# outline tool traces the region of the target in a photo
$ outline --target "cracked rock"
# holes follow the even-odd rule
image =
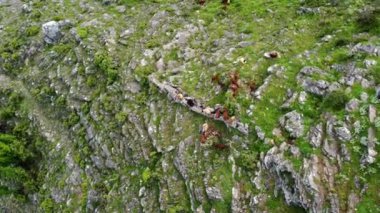
[[[207,197],[208,195],[209,199],[216,200],[221,200],[223,199],[220,189],[216,187],[207,187],[206,189]]]
[[[51,21],[42,25],[43,38],[46,43],[49,44],[57,43],[62,36],[59,23],[55,21]]]
[[[345,127],[337,127],[333,130],[335,130],[335,134],[336,138],[342,141],[346,142],[350,140],[352,136],[351,137],[351,133],[350,131],[347,127],[343,126]]]
[[[351,112],[357,111],[359,108],[359,100],[355,98],[355,99],[350,100],[346,105],[346,111]]]
[[[322,143],[323,137],[323,133],[322,124],[318,124],[317,126],[313,127],[311,127],[308,136],[309,140],[311,144],[315,147],[320,147],[320,146]]]
[[[288,132],[289,132],[291,137],[297,138],[302,136],[304,131],[304,129],[302,115],[295,111],[293,111],[286,114],[282,117],[280,119],[280,123],[283,128]]]

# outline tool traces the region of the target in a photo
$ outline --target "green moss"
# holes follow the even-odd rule
[[[161,42],[159,38],[155,38],[157,39],[152,39],[147,42],[146,45],[147,48],[153,48],[157,47],[161,45]]]
[[[370,74],[373,78],[375,82],[375,83],[379,85],[380,83],[380,61],[378,60],[376,65],[373,67],[371,67],[370,72]]]
[[[52,48],[52,50],[60,55],[64,55],[72,49],[72,46],[69,44],[56,44],[58,45],[54,45]]]
[[[96,86],[98,82],[97,83],[97,78],[93,75],[91,75],[87,77],[86,84],[87,86],[92,88]]]
[[[361,31],[372,31],[375,33],[379,33],[380,31],[380,9],[377,4],[376,6],[376,1],[373,1],[373,7],[369,6],[364,7],[361,11],[358,12],[357,19],[356,19],[358,27]]]
[[[127,118],[128,114],[125,112],[120,112],[116,114],[115,117],[118,122],[121,123],[125,122]]]
[[[140,66],[136,68],[134,72],[136,78],[142,86],[143,88],[148,89],[149,87],[149,83],[148,76],[152,73],[154,72],[154,68],[151,66]]]
[[[144,183],[146,183],[151,179],[152,175],[152,173],[149,167],[148,167],[144,169],[142,175],[142,179]]]
[[[112,59],[110,55],[105,52],[98,52],[97,54],[96,52],[94,59],[94,63],[107,77],[107,82],[110,84],[114,82],[118,77],[117,69],[119,65],[117,64],[115,60]]]
[[[40,27],[38,26],[31,26],[27,28],[26,31],[26,35],[30,37],[33,36],[37,35],[39,33],[40,29]]]
[[[338,90],[339,91],[334,91],[327,95],[323,100],[323,104],[322,104],[324,108],[332,109],[337,111],[343,109],[348,101],[348,97],[345,93],[344,91]]]
[[[54,205],[55,205],[52,199],[48,198],[44,200],[43,200],[41,204],[41,208],[44,212],[49,213],[55,212],[54,211]]]
[[[87,38],[89,34],[89,32],[88,28],[82,27],[78,27],[77,29],[77,33],[80,38],[83,39]]]
[[[256,168],[258,159],[258,153],[254,151],[244,151],[242,152],[241,152],[239,157],[236,161],[236,164],[243,168],[253,170]]]

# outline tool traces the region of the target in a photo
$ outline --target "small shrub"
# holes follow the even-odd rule
[[[147,48],[152,48],[159,47],[161,42],[157,39],[153,39],[149,40],[146,44]]]
[[[347,50],[342,48],[343,49],[339,49],[333,52],[331,56],[332,56],[334,62],[343,62],[349,60],[351,56],[350,55]]]
[[[148,167],[143,171],[142,175],[142,179],[144,183],[146,183],[151,179],[152,175],[152,173],[149,167]]]
[[[45,211],[43,212],[53,212],[54,208],[54,203],[52,199],[48,198],[49,199],[45,199],[41,204],[41,208]]]
[[[33,36],[37,35],[39,33],[40,29],[40,27],[36,26],[32,26],[27,28],[25,34],[26,32],[26,35],[30,37]]]
[[[66,127],[71,127],[78,123],[79,123],[80,119],[80,118],[77,114],[73,113],[71,113],[67,119],[66,119],[64,123]]]
[[[66,106],[67,100],[66,102],[66,97],[64,96],[59,96],[56,100],[56,104],[61,107],[62,107]]]
[[[94,61],[95,66],[102,70],[103,72],[107,77],[107,81],[109,84],[114,82],[118,77],[117,68],[118,67],[116,62],[106,53],[102,52],[98,52],[95,56]]]
[[[59,44],[54,46],[53,46],[52,50],[60,55],[61,55],[65,54],[71,50],[71,46],[68,44]]]
[[[380,63],[378,63],[373,67],[371,68],[370,73],[370,74],[373,78],[376,84],[380,84]]]
[[[153,74],[154,69],[150,66],[143,66],[145,67],[140,66],[136,68],[134,72],[135,76],[135,77],[140,84],[141,84],[143,88],[149,88],[149,82],[148,77],[152,72]]]
[[[361,10],[358,14],[357,20],[356,21],[358,26],[360,30],[367,32],[373,30],[379,29],[380,25],[380,17],[379,19],[380,14],[380,10],[379,8],[369,7],[365,7],[365,8]]]
[[[94,76],[92,75],[88,77],[86,81],[86,85],[89,87],[94,87],[97,83],[97,78]]]
[[[344,92],[345,91],[337,90],[339,91],[334,91],[329,94],[324,98],[323,103],[323,107],[335,110],[339,110],[343,109],[348,101],[349,98],[348,97]]]
[[[258,158],[258,153],[253,151],[245,151],[241,152],[239,157],[237,160],[237,165],[238,165],[247,169],[251,169],[252,170],[256,168],[256,166]]]
[[[42,13],[38,10],[34,10],[31,15],[31,18],[35,20],[39,20],[42,15]]]
[[[81,110],[84,114],[88,114],[89,113],[91,108],[90,103],[86,102],[81,105]]]
[[[77,29],[77,33],[80,38],[83,39],[87,38],[89,33],[87,28],[84,28],[80,27],[78,28]]]
[[[63,20],[65,19],[61,16],[55,16],[54,15],[53,20],[58,22],[59,21]]]
[[[121,123],[125,122],[126,119],[128,115],[126,112],[120,112],[116,114],[115,117],[118,122]]]

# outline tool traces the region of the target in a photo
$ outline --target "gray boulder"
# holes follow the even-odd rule
[[[301,15],[310,14],[316,14],[320,13],[320,9],[318,8],[302,7],[300,7],[297,12],[297,14]]]
[[[359,100],[355,98],[351,100],[346,104],[346,111],[350,112],[357,111],[359,108]]]
[[[323,96],[327,94],[329,87],[330,86],[328,82],[324,80],[317,80],[317,81],[309,79],[306,79],[303,83],[302,85],[305,91],[310,92],[310,93]]]
[[[324,80],[316,80],[312,77],[315,75],[321,76],[325,76],[326,72],[316,67],[311,67],[307,66],[303,68],[302,68],[297,76],[297,80],[300,85],[304,88],[304,90],[310,93],[318,95],[323,96],[327,94],[333,90],[336,90],[336,87],[340,87],[337,85],[333,85],[328,82]]]
[[[297,138],[302,136],[304,132],[304,127],[303,122],[302,115],[295,111],[293,111],[286,114],[280,118],[280,123],[283,128],[288,132],[289,132],[291,137]]]
[[[321,123],[314,127],[311,127],[309,132],[308,135],[309,140],[311,144],[315,147],[320,147],[322,143],[323,139],[323,127]]]
[[[59,23],[55,21],[51,21],[42,25],[43,38],[46,43],[49,44],[57,43],[62,36]]]
[[[337,127],[333,130],[335,130],[335,134],[336,138],[340,140],[340,141],[344,141],[345,142],[350,141],[352,136],[351,137],[351,133],[350,131],[347,127],[343,126],[344,127]]]
[[[220,189],[216,187],[207,187],[206,189],[207,197],[208,195],[209,199],[214,200],[221,200],[223,199]]]
[[[378,56],[380,55],[380,46],[373,45],[369,44],[364,44],[358,43],[358,44],[354,46],[351,50],[353,53],[366,53],[371,55]]]

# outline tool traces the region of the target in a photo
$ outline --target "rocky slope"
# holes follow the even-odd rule
[[[379,212],[380,195],[377,189],[380,179],[380,163],[378,159],[380,131],[380,9],[378,0],[316,1],[311,0],[269,1],[232,0],[225,4],[218,0],[195,1],[159,0],[48,1],[38,0],[0,0],[0,133],[12,134],[28,145],[34,153],[23,165],[32,181],[29,185],[0,174],[0,210],[7,212],[147,212]]]

